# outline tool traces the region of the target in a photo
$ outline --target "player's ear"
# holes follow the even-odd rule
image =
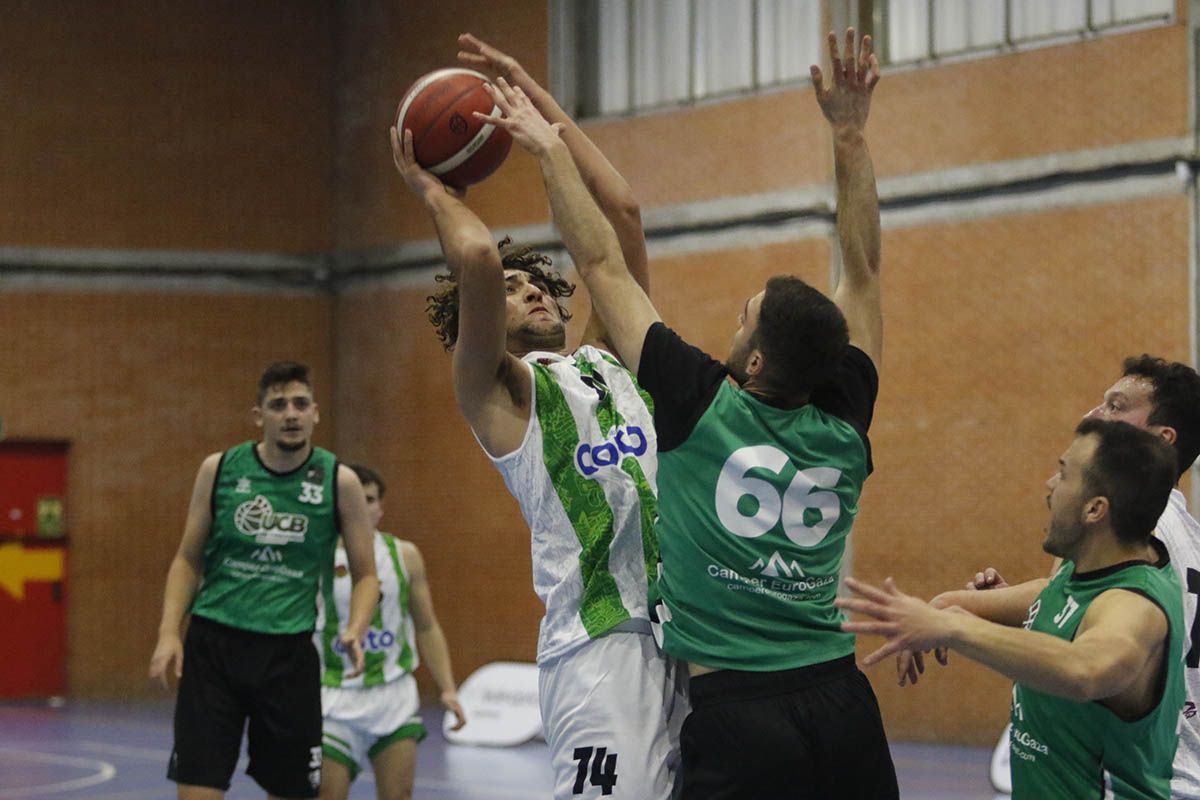
[[[254,423],[257,428],[263,428],[263,417],[261,407],[256,404],[252,409],[252,416]]]
[[[746,373],[750,376],[756,376],[762,373],[765,367],[765,356],[760,349],[753,349],[750,354],[746,366]]]
[[[1178,435],[1176,429],[1170,426],[1150,425],[1149,430],[1168,444],[1172,446],[1176,443]]]
[[[320,418],[319,411],[319,405],[314,402],[312,407],[313,411],[313,420],[314,424],[319,423]]]

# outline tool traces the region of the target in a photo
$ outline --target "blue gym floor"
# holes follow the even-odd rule
[[[174,786],[165,779],[165,769],[172,742],[170,705],[68,704],[58,708],[36,703],[0,703],[0,800],[27,798],[76,800],[167,800],[175,797]],[[551,784],[546,747],[540,740],[515,748],[493,749],[448,745],[440,734],[441,711],[425,708],[424,715],[431,732],[419,748],[415,795],[420,800],[542,800],[549,797]],[[990,749],[895,743],[891,745],[904,800],[992,800],[998,796],[991,790],[987,776]],[[243,772],[243,761],[227,796],[231,800],[261,800],[265,794]],[[376,796],[369,771],[357,780],[350,797],[364,800]]]

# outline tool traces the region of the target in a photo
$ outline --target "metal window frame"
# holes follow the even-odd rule
[[[1082,39],[1157,23],[1167,25],[1175,23],[1175,10],[1118,19],[1113,0],[1109,0],[1112,21],[1102,25],[1096,25],[1093,4],[1103,0],[1084,0],[1085,19],[1083,28],[1073,28],[1020,37],[1014,36],[1012,23],[1013,17],[1012,0],[1004,0],[1004,28],[1003,43],[999,45],[991,44],[943,50],[937,50],[935,34],[936,26],[934,0],[926,0],[926,41],[921,49],[925,55],[899,61],[891,60],[888,43],[889,0],[877,0],[874,16],[881,46],[876,48],[881,55],[882,64],[895,65],[919,64],[974,54],[1009,52],[1020,49],[1024,45],[1036,45],[1050,41],[1066,41]]]

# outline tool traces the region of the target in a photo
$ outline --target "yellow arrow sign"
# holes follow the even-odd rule
[[[6,544],[0,544],[0,587],[19,601],[24,599],[25,583],[31,581],[58,581],[63,577],[63,548],[25,548],[19,541]]]

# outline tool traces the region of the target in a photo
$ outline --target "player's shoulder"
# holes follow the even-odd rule
[[[210,477],[214,476],[227,454],[227,451],[216,451],[205,456],[200,465],[198,474]]]
[[[401,554],[407,557],[410,556],[419,558],[421,555],[420,551],[416,545],[410,541],[391,534],[384,534],[393,537]]]
[[[1200,529],[1200,523],[1189,512],[1184,498],[1181,492],[1174,490],[1155,527],[1156,534],[1167,544],[1173,555],[1178,551],[1188,551],[1200,559],[1200,540],[1196,537]]]

